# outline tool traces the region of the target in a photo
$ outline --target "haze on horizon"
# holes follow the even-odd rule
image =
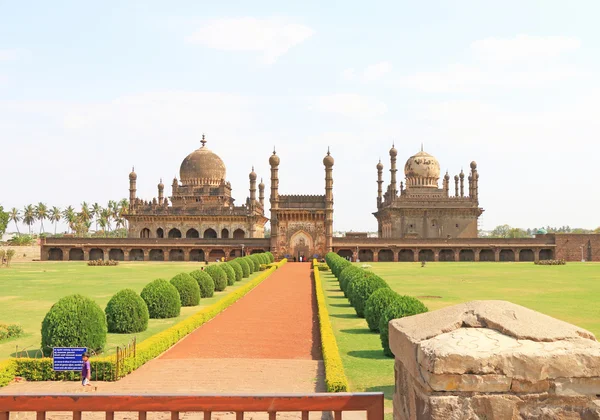
[[[207,145],[224,160],[237,204],[244,203],[248,193],[248,174],[253,166],[266,185],[267,200],[270,188],[268,159],[275,145],[280,159],[280,194],[324,194],[323,158],[329,146],[334,157],[334,230],[376,231],[376,164],[381,157],[387,185],[389,181],[389,148],[395,142],[401,172],[405,161],[423,145],[453,177],[475,159],[480,175],[481,229],[490,230],[501,223],[524,228],[565,225],[593,229],[599,226],[600,196],[597,185],[600,148],[600,28],[597,24],[600,2],[588,0],[574,6],[558,1],[486,3],[477,1],[373,2],[348,1],[327,9],[321,2],[284,3],[271,1],[214,3],[185,1],[169,4],[158,1],[109,1],[92,5],[68,0],[37,4],[34,9],[18,2],[0,4],[0,129],[2,184],[0,203],[6,210],[40,202],[61,207],[120,199],[128,196],[128,175],[135,164],[139,197],[150,200],[157,195],[156,186],[162,177],[168,196],[183,157],[200,146],[201,133],[206,133]]]

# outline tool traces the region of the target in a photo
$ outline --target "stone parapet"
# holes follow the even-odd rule
[[[505,301],[475,301],[411,317],[392,321],[390,325],[390,347],[395,355],[396,388],[394,396],[394,420],[438,419],[600,419],[600,345],[592,333],[562,321]]]

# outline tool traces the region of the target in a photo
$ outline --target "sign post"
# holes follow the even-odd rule
[[[58,348],[53,348],[53,371],[81,371],[83,364],[82,357],[85,352],[86,354],[87,348],[83,347],[72,347]]]

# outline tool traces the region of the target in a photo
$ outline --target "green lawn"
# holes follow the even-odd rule
[[[92,298],[104,309],[112,295],[123,288],[130,288],[139,293],[147,283],[157,278],[163,278],[169,280],[175,275],[182,272],[190,272],[201,267],[200,263],[171,263],[167,262],[153,263],[149,262],[123,263],[114,267],[91,267],[81,262],[34,262],[30,263],[13,263],[10,268],[0,268],[0,323],[18,323],[23,327],[25,332],[23,336],[0,343],[0,360],[13,356],[17,348],[30,350],[30,355],[35,356],[40,346],[41,338],[40,330],[42,321],[49,308],[63,296],[78,293]],[[179,317],[170,319],[149,321],[149,327],[145,332],[130,335],[122,334],[108,334],[107,352],[114,351],[115,347],[127,343],[135,335],[140,341],[196,313],[200,308],[211,305],[253,278],[259,273],[254,273],[248,279],[244,279],[222,292],[216,292],[212,298],[202,299],[200,305],[195,307],[183,307]]]
[[[398,293],[418,297],[432,310],[459,303],[473,300],[490,299],[507,300],[544,313],[587,329],[600,337],[600,306],[596,303],[600,297],[600,264],[588,263],[570,263],[565,266],[536,266],[531,263],[429,263],[423,269],[419,263],[369,263],[372,271],[380,275]],[[334,330],[346,372],[350,383],[351,391],[383,391],[386,396],[386,416],[390,416],[394,383],[393,360],[383,356],[378,334],[369,331],[365,320],[358,318],[339,289],[339,284],[330,272],[322,272],[323,285]]]

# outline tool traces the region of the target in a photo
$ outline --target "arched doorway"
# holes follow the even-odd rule
[[[532,249],[521,249],[519,253],[519,261],[524,262],[533,262],[535,259],[535,255]]]
[[[109,252],[109,259],[112,260],[120,261],[124,261],[124,253],[122,249],[111,249]]]
[[[262,249],[254,249],[251,251],[251,255],[252,254],[264,253],[264,250]]]
[[[92,248],[90,251],[89,255],[89,259],[92,260],[103,260],[104,258],[104,252],[102,249],[98,248]]]
[[[228,239],[229,237],[229,230],[225,228],[223,230],[222,228],[221,234],[221,238],[224,239]]]
[[[190,253],[190,261],[205,261],[205,254],[203,250],[201,249],[192,249]]]
[[[83,261],[84,259],[84,253],[82,249],[80,248],[71,248],[69,251],[69,260],[72,261]]]
[[[186,238],[198,238],[200,237],[199,233],[196,229],[192,228],[186,232]]]
[[[394,252],[390,249],[383,249],[378,252],[378,261],[381,262],[393,262],[394,260]]]
[[[144,253],[142,249],[132,249],[129,254],[129,261],[144,261]]]
[[[164,238],[164,230],[162,228],[158,228],[156,232],[157,238]]]
[[[435,260],[435,255],[432,249],[423,249],[419,251],[419,261],[423,261],[432,262]]]
[[[149,255],[149,260],[152,261],[164,261],[164,253],[162,249],[151,249]]]
[[[213,239],[217,238],[217,233],[214,229],[210,228],[209,228],[204,231],[203,236],[204,239]]]
[[[398,260],[401,262],[414,262],[414,251],[410,249],[403,249],[399,251],[399,255]]]
[[[62,249],[58,248],[50,248],[48,252],[48,260],[55,261],[62,261],[63,257],[63,253]]]
[[[143,228],[140,232],[140,238],[150,238],[150,230],[147,228]]]
[[[176,228],[172,228],[168,233],[168,238],[181,238],[182,236],[181,232],[180,230]]]
[[[344,258],[348,258],[352,259],[353,255],[353,251],[346,249],[341,249],[343,250],[338,250],[337,254],[341,257]]]
[[[233,249],[235,250],[231,250],[229,254],[230,258],[234,258],[242,256],[241,255],[241,249]]]
[[[464,262],[471,262],[475,261],[475,254],[473,250],[471,249],[461,249],[459,253],[459,261]]]
[[[482,262],[494,262],[495,260],[495,254],[493,250],[491,249],[482,249],[480,252],[479,256],[479,260]]]
[[[184,252],[182,249],[171,249],[169,252],[169,261],[185,261]]]
[[[358,255],[360,261],[363,262],[372,262],[374,253],[371,249],[360,249]]]
[[[218,259],[220,261],[221,259],[226,257],[226,256],[225,252],[221,249],[214,249],[210,251],[209,256],[209,261],[214,261]]]
[[[439,261],[446,262],[456,261],[455,260],[455,252],[451,249],[442,249],[439,254]]]
[[[233,239],[243,239],[245,238],[245,234],[244,230],[240,229],[236,229],[233,233]]]
[[[313,253],[313,244],[312,237],[306,232],[302,230],[296,232],[291,236],[290,241],[290,247],[292,258],[296,258],[297,260],[301,257],[306,258],[311,258]],[[235,238],[235,231],[234,236]]]
[[[542,249],[540,250],[539,259],[542,260],[549,260],[553,259],[554,255],[553,250],[551,249]]]
[[[502,249],[500,252],[499,256],[499,260],[502,262],[514,262],[515,260],[515,254],[513,250],[511,249]]]

